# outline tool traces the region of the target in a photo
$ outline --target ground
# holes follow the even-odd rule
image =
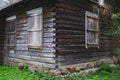
[[[21,70],[23,71],[19,70],[17,67],[13,67],[6,65],[4,65],[0,67],[0,80],[63,80],[63,78],[58,77],[54,76],[51,76],[46,73],[42,72],[42,71],[34,73],[30,72],[25,66],[25,69]],[[64,80],[120,80],[120,75],[119,77],[120,73],[120,67],[116,67],[107,65],[103,65],[103,66],[99,68],[97,73],[95,74],[91,74],[86,76],[82,76],[78,74],[80,73],[77,73],[71,76],[64,79]]]

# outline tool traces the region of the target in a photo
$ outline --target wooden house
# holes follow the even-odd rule
[[[110,6],[106,5],[105,0],[24,0],[19,2],[1,10],[0,13],[0,44],[1,54],[4,58],[4,63],[12,64],[13,65],[17,65],[21,63],[26,64],[32,67],[36,67],[40,68],[41,67],[53,69],[59,69],[65,67],[78,65],[87,63],[94,62],[93,67],[95,67],[103,63],[109,63],[114,63],[114,61],[112,62],[111,53],[116,47],[119,47],[118,42],[119,44],[118,40],[110,36],[108,33],[109,30],[112,25],[111,20],[111,15]],[[92,67],[88,64],[85,68],[88,67]],[[104,61],[102,60],[107,59]]]

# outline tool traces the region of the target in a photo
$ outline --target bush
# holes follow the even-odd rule
[[[112,17],[113,25],[109,31],[109,34],[116,37],[120,38],[120,13],[115,13],[117,14],[112,14]]]
[[[120,57],[120,48],[118,48],[113,51],[113,55],[118,56]]]
[[[106,72],[111,73],[117,70],[117,67],[111,66],[107,64],[105,64],[99,68],[98,71],[99,72],[104,72],[102,71]]]

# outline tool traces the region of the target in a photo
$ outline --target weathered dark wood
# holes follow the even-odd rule
[[[97,7],[99,6],[87,0],[58,0],[58,3],[56,4],[57,10],[56,8],[57,15],[55,16],[56,18],[56,52],[58,59],[57,63],[59,67],[60,66],[69,65],[77,64],[82,62],[86,62],[96,60],[103,58],[107,57],[105,56],[110,56],[111,52],[117,47],[118,47],[118,41],[110,36],[108,33],[109,28],[110,30],[111,23],[111,19],[109,14],[103,14],[104,11],[103,10],[102,12],[103,8]],[[100,28],[99,37],[99,48],[97,47],[92,47],[87,49],[85,46],[85,12],[88,11],[96,13],[98,13],[98,9],[100,10],[99,15],[99,30]],[[107,20],[105,21],[104,22],[104,17]],[[112,43],[112,47],[111,45]]]
[[[77,64],[85,62],[87,62],[104,58],[110,56],[112,51],[117,47],[120,47],[118,44],[120,43],[118,40],[108,34],[108,30],[110,29],[111,23],[111,19],[110,12],[107,12],[110,14],[106,14],[104,10],[105,8],[106,7],[98,6],[99,5],[88,0],[23,0],[23,1],[17,4],[11,6],[5,9],[0,12],[1,16],[3,13],[6,18],[10,16],[15,15],[17,16],[16,33],[16,47],[14,51],[6,51],[6,46],[3,44],[5,40],[4,41],[5,34],[4,29],[5,25],[5,17],[4,19],[0,17],[0,48],[2,54],[3,48],[4,45],[5,54],[8,60],[8,61],[21,62],[27,61],[30,64],[32,64],[46,67],[55,68],[61,66]],[[37,8],[39,7],[43,7],[43,46],[42,50],[29,50],[28,47],[28,36],[27,17],[26,11]],[[86,48],[85,39],[85,15],[86,11],[88,11],[99,14],[99,46],[97,47],[90,47]],[[1,62],[2,58],[0,58]]]
[[[5,35],[4,30],[5,32],[5,27],[4,29],[5,23],[4,24],[5,20],[4,17],[6,16],[2,15],[4,16],[0,16],[0,65],[4,64],[3,63],[4,55],[4,47]]]
[[[4,9],[9,13],[4,13],[6,14],[6,18],[10,16],[16,15],[17,16],[16,29],[16,46],[15,50],[8,50],[4,49],[6,50],[5,53],[6,54],[5,59],[9,60],[7,61],[10,62],[8,61],[19,62],[28,62],[28,64],[30,64],[42,66],[51,68],[55,68],[56,67],[56,63],[55,56],[56,58],[55,51],[55,42],[54,44],[55,38],[54,40],[55,32],[54,34],[55,30],[54,26],[55,24],[55,20],[54,15],[55,17],[56,13],[54,10],[55,8],[54,4],[55,6],[54,2],[56,2],[53,0],[51,4],[51,1],[49,5],[49,1],[46,1],[42,2],[38,0],[39,1],[34,0],[36,1],[31,1],[29,0],[29,1],[22,3],[21,4],[25,4],[22,6],[21,7],[19,3],[17,6],[16,4],[12,7],[7,8],[9,9]],[[40,50],[29,50],[28,47],[28,34],[27,19],[28,15],[27,17],[26,11],[37,8],[38,8],[41,7],[43,8],[43,33],[44,31],[43,36],[43,48]],[[31,2],[32,2],[33,5],[31,5]],[[3,33],[5,33],[4,30]],[[24,6],[24,8],[22,7]],[[6,46],[5,47],[6,49]]]

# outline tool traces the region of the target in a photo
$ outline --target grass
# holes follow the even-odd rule
[[[48,75],[48,74],[43,72],[39,72],[33,73],[31,72],[27,69],[26,69],[22,71],[20,70],[16,67],[11,67],[7,65],[3,65],[5,66],[1,66],[0,69],[0,80],[62,80],[61,78],[53,76]],[[120,80],[120,67],[115,67],[107,65],[102,65],[104,66],[101,66],[96,74],[92,74],[87,76],[83,76],[76,74],[72,76],[65,79],[66,80]]]
[[[23,71],[20,70],[16,67],[11,67],[7,65],[3,65],[5,66],[1,66],[0,69],[0,80],[61,80],[57,77],[51,76],[46,73],[42,72],[38,72],[34,73],[30,72],[28,69],[24,69]]]

